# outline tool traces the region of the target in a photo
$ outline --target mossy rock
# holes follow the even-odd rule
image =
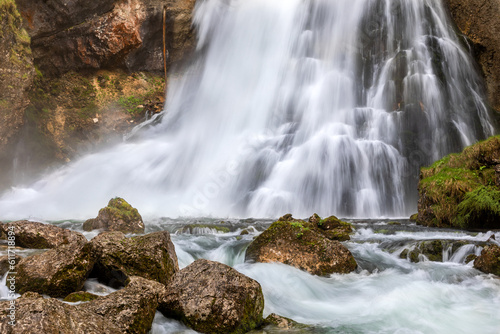
[[[255,238],[253,242],[248,246],[245,257],[246,260],[260,262],[279,262],[287,264],[309,272],[316,275],[328,275],[334,273],[348,273],[356,269],[357,265],[355,260],[351,253],[338,240],[331,240],[324,235],[324,230],[319,229],[313,219],[308,222],[301,220],[295,219],[290,215],[286,215],[275,222],[266,230],[261,234]]]
[[[63,299],[64,300],[62,301],[75,303],[76,302],[86,302],[99,298],[99,296],[88,292],[83,291],[79,291],[70,294]]]
[[[341,220],[335,216],[332,216],[322,219],[316,214],[312,214],[314,215],[309,218],[309,221],[317,226],[319,232],[323,234],[326,237],[331,240],[345,241],[350,240],[350,235],[353,231],[352,225],[348,223]]]
[[[86,231],[90,231],[96,229],[102,229],[106,231],[119,231],[125,233],[144,233],[145,227],[141,216],[136,208],[134,208],[122,198],[117,197],[112,199],[111,199],[106,207],[101,209],[97,217],[86,221],[83,225],[83,229]]]
[[[417,223],[427,226],[444,227],[452,227],[462,229],[483,229],[500,228],[500,186],[496,182],[496,170],[500,162],[500,136],[496,136],[468,147],[461,154],[451,154],[436,162],[428,168],[422,168],[419,186],[419,195]]]
[[[496,245],[489,245],[484,247],[481,253],[481,255],[474,260],[474,268],[475,268],[485,273],[490,273],[495,275],[500,276],[500,247]]]

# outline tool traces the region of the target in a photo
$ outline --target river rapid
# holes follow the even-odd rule
[[[468,254],[479,254],[486,241],[493,235],[500,239],[500,232],[471,233],[462,231],[421,227],[407,220],[352,220],[355,231],[350,240],[344,243],[353,254],[358,264],[357,271],[344,275],[336,274],[325,277],[319,277],[280,263],[249,263],[244,261],[245,250],[254,237],[260,233],[271,224],[270,220],[221,220],[209,218],[197,219],[172,219],[162,218],[146,222],[146,233],[162,230],[170,231],[181,269],[199,258],[221,262],[231,266],[260,283],[265,297],[264,315],[275,313],[312,326],[306,333],[469,333],[500,334],[500,281],[497,277],[479,272],[472,267],[472,262],[465,263]],[[418,242],[440,240],[445,244],[462,241],[459,246],[451,248],[443,247],[443,262],[433,262],[420,255],[420,262],[414,263],[399,255],[406,249],[413,249]],[[151,332],[155,334],[178,333],[196,333],[176,321],[168,319],[157,313]],[[85,286],[88,291],[106,295],[114,290],[99,283],[94,279],[89,279]],[[83,232],[81,228],[81,222],[56,222],[57,225],[82,232],[90,239],[98,232]],[[3,298],[8,294],[3,280],[0,293]],[[240,235],[244,229],[250,233]]]

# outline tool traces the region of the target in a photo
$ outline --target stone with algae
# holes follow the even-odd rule
[[[125,233],[144,233],[145,226],[141,216],[136,208],[134,208],[122,198],[117,197],[110,200],[108,204],[105,208],[100,209],[97,217],[86,221],[83,225],[83,229],[86,231],[90,231],[96,229],[100,229],[106,231],[119,231]]]

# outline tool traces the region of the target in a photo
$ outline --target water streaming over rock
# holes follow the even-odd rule
[[[85,157],[50,175],[28,188],[17,188],[3,196],[0,202],[1,216],[17,218],[29,215],[48,218],[90,217],[113,196],[125,197],[144,214],[154,216],[231,216],[276,217],[287,211],[305,217],[313,212],[361,217],[406,216],[416,209],[416,185],[419,167],[496,132],[483,99],[482,85],[463,41],[457,37],[439,0],[204,0],[197,3],[195,22],[198,32],[198,56],[182,77],[171,85],[166,111],[159,125],[138,129],[128,141],[114,148]]]

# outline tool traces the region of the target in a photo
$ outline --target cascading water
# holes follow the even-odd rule
[[[166,112],[160,125],[137,131],[133,139],[109,150],[88,156],[61,169],[28,188],[18,188],[4,195],[0,202],[2,217],[84,218],[91,216],[113,196],[125,197],[145,215],[238,216],[278,216],[286,212],[305,217],[313,213],[363,217],[408,215],[416,206],[416,180],[420,166],[492,134],[495,130],[484,103],[480,80],[469,57],[447,20],[441,1],[427,0],[251,0],[204,0],[197,3],[195,21],[198,32],[198,57],[181,79],[171,85]]]

